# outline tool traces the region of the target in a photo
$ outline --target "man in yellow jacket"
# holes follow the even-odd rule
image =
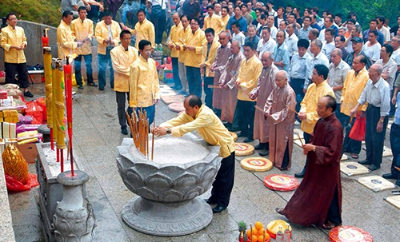
[[[217,204],[217,206],[212,209],[213,213],[220,213],[228,206],[232,189],[233,189],[235,164],[235,151],[233,139],[229,132],[224,126],[221,121],[210,108],[202,104],[201,100],[198,96],[190,95],[184,101],[185,112],[179,116],[161,124],[160,126],[154,129],[154,134],[159,136],[169,134],[175,137],[180,137],[185,134],[196,130],[199,134],[208,144],[213,145],[220,146],[219,156],[223,158],[221,162],[221,166],[214,181],[211,196],[211,197],[205,201],[210,204]]]
[[[85,62],[87,78],[87,85],[97,87],[97,84],[93,82],[92,69],[92,50],[91,43],[93,35],[93,21],[86,18],[87,14],[86,7],[82,6],[78,8],[79,17],[71,22],[71,30],[73,35],[78,42],[84,42],[82,46],[77,48],[76,53],[78,56],[74,59],[75,76],[78,87],[78,89],[83,89],[81,71],[81,62],[83,57]]]
[[[121,127],[121,134],[128,135],[127,126],[127,122],[126,118],[125,109],[126,100],[130,101],[129,100],[129,84],[131,72],[130,71],[131,66],[135,61],[138,58],[137,49],[129,45],[131,41],[131,33],[127,30],[123,30],[120,34],[120,38],[121,44],[113,49],[112,49],[110,53],[114,72],[114,90],[116,93],[117,111],[118,115],[119,123]],[[128,107],[128,114],[133,113]]]
[[[329,70],[327,66],[323,64],[316,64],[313,69],[311,77],[313,83],[308,86],[306,94],[301,103],[301,108],[298,114],[298,117],[301,121],[301,130],[303,131],[305,143],[309,143],[312,133],[314,129],[315,125],[320,118],[317,111],[318,102],[323,96],[329,95],[335,97],[333,90],[329,85],[326,80],[329,74]],[[295,174],[295,177],[300,178],[304,177],[305,172],[307,164],[307,160],[302,172]]]
[[[6,75],[6,83],[15,83],[15,74],[18,73],[18,85],[24,89],[24,96],[29,97],[34,97],[28,90],[29,83],[27,77],[27,71],[26,60],[24,50],[27,46],[27,39],[24,32],[23,28],[16,26],[17,22],[16,14],[10,12],[6,17],[8,26],[1,29],[1,46],[4,50],[4,63]]]
[[[108,67],[110,71],[110,84],[111,88],[114,88],[114,72],[112,66],[110,52],[115,46],[118,46],[120,31],[121,33],[121,28],[117,22],[112,20],[112,16],[110,12],[103,12],[103,21],[99,22],[96,26],[95,31],[95,36],[98,42],[98,48],[97,46],[98,56],[98,67],[99,69],[98,74],[98,78],[99,90],[103,91],[106,84],[106,68]]]
[[[256,44],[251,42],[247,42],[244,46],[244,55],[247,58],[243,60],[239,69],[239,73],[236,82],[236,87],[238,90],[237,99],[238,99],[234,116],[238,118],[238,123],[240,132],[238,136],[241,137],[246,137],[244,142],[251,142],[253,138],[254,121],[255,111],[254,105],[256,104],[256,100],[251,100],[250,95],[252,90],[257,87],[259,77],[262,71],[263,66],[260,60],[255,56],[256,52]]]
[[[155,46],[155,31],[153,23],[147,20],[145,11],[143,9],[139,9],[137,13],[138,22],[136,24],[133,30],[127,27],[122,23],[120,23],[123,29],[128,30],[134,35],[136,35],[136,48],[138,49],[139,42],[143,39],[151,41],[151,45],[154,50]]]
[[[183,46],[184,51],[186,51],[185,64],[186,68],[186,72],[189,88],[189,93],[197,96],[201,98],[202,92],[202,86],[201,88],[202,83],[200,71],[200,66],[202,58],[203,47],[207,42],[204,32],[200,28],[198,19],[191,19],[190,24],[191,30],[186,36],[185,44]]]
[[[137,113],[140,110],[146,111],[148,119],[150,125],[154,120],[155,110],[155,106],[158,102],[160,97],[160,92],[157,68],[154,60],[150,58],[152,51],[151,42],[147,40],[141,40],[139,43],[139,49],[140,55],[131,67],[131,70],[129,86],[129,106],[135,109]]]
[[[202,63],[200,64],[200,68],[202,69],[204,76],[204,87],[203,85],[205,96],[205,103],[208,107],[212,108],[213,89],[208,87],[208,85],[213,85],[214,76],[214,72],[210,70],[211,65],[214,63],[217,52],[217,48],[218,49],[220,45],[218,41],[213,37],[215,37],[214,32],[215,34],[214,29],[208,27],[205,31],[206,38],[207,42],[203,47]]]
[[[182,89],[182,86],[181,81],[179,75],[179,66],[178,62],[179,52],[176,48],[176,47],[179,43],[180,35],[180,31],[182,31],[183,27],[178,13],[174,13],[172,17],[174,24],[171,28],[170,33],[170,37],[168,43],[168,47],[171,51],[172,67],[173,73],[174,85],[173,89],[178,90]]]

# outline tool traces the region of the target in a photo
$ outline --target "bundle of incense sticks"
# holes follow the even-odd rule
[[[127,119],[135,146],[146,158],[147,159],[149,159],[149,152],[150,154],[149,145],[149,121],[147,117],[147,112],[142,110],[138,110],[138,116],[134,111],[131,116],[126,112]],[[151,156],[153,157],[153,148]]]

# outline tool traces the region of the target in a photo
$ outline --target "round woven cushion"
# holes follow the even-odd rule
[[[161,99],[164,103],[168,105],[169,104],[176,102],[183,102],[184,100],[184,96],[182,95],[163,95],[162,94]]]
[[[329,238],[331,242],[349,242],[347,241],[354,242],[358,241],[367,242],[372,242],[373,240],[372,236],[369,233],[362,229],[358,228],[354,226],[338,226],[330,230],[329,234]]]
[[[272,190],[283,191],[291,191],[297,188],[299,184],[296,178],[292,176],[284,174],[273,174],[266,176],[264,179],[264,185],[268,188]]]
[[[249,157],[251,158],[246,158],[240,161],[242,168],[243,168],[250,171],[267,171],[271,169],[272,169],[273,165],[271,161],[268,159],[261,157]]]
[[[178,113],[182,111],[186,111],[185,110],[183,103],[184,102],[176,102],[172,103],[168,105],[168,109],[174,112],[178,112]]]
[[[238,156],[244,156],[252,154],[254,151],[254,147],[252,145],[244,143],[235,143],[235,155]]]

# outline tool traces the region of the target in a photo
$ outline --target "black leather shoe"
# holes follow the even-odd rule
[[[269,155],[269,150],[266,149],[262,149],[262,150],[258,152],[260,156],[265,156]]]
[[[224,209],[225,211],[226,207],[218,205],[212,209],[213,213],[221,213]]]
[[[373,164],[371,165],[370,165],[368,169],[372,171],[380,169],[380,166],[378,166]]]
[[[357,162],[362,165],[370,165],[373,163],[368,161],[368,160],[365,160]]]
[[[81,84],[80,86],[79,84],[78,89],[84,89],[84,88]]]
[[[261,143],[261,141],[258,145],[254,146],[254,149],[257,150],[261,150],[265,148],[266,148],[266,143]]]
[[[212,199],[208,198],[209,199],[204,199],[206,203],[211,204],[217,204],[217,201],[216,201]]]
[[[88,82],[88,86],[98,87],[98,85],[94,82]]]
[[[248,143],[253,141],[254,139],[247,137],[244,139],[245,144],[246,143]]]
[[[25,93],[24,91],[24,96],[29,97],[33,97],[33,95],[30,91],[26,91]]]
[[[122,127],[121,129],[121,133],[125,135],[127,135],[128,134],[127,127]]]
[[[398,179],[395,184],[396,186],[400,187],[400,179]]]
[[[305,174],[305,172],[299,172],[301,173],[296,173],[295,176],[297,178],[303,178]]]
[[[391,173],[386,173],[388,174],[383,174],[382,177],[386,179],[397,179],[397,176],[396,176]]]
[[[238,137],[246,137],[247,136],[244,132],[240,132],[238,135]],[[232,131],[231,130],[231,132],[232,132]]]

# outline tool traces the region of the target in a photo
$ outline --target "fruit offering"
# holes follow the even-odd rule
[[[277,237],[286,237],[284,238],[288,239],[291,237],[292,229],[290,225],[286,222],[282,220],[274,220],[267,225],[267,232],[273,239],[277,239]],[[284,239],[280,238],[279,238],[281,242]],[[279,236],[276,235],[279,234]],[[289,237],[289,238],[285,238],[287,237]]]
[[[248,237],[247,241],[245,240],[243,241],[248,242],[269,242],[271,238],[270,237],[270,236],[265,229],[262,223],[258,221],[254,225],[254,227],[250,225],[250,229],[246,231],[247,239]]]

